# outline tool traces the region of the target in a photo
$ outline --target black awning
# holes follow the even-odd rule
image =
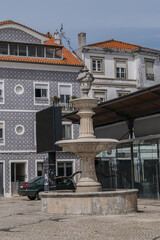
[[[160,113],[160,84],[153,86],[127,95],[119,98],[113,99],[109,101],[101,103],[95,108],[93,109],[95,113],[93,117],[93,121],[94,127],[102,126],[119,122],[126,120],[135,119],[142,117],[147,116],[154,114]],[[63,118],[71,121],[74,123],[79,123],[79,117],[76,113],[78,112],[76,111],[72,112],[72,113],[64,115]]]

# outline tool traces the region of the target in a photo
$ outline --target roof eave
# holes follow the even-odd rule
[[[126,49],[122,49],[110,48],[94,47],[89,46],[85,46],[84,48],[83,46],[82,52],[85,52],[83,53],[91,51],[92,53],[92,51],[101,52],[105,52],[103,53],[110,52],[123,52],[124,54],[124,52],[128,53],[132,53],[133,50]]]

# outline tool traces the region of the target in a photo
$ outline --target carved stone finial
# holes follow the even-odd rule
[[[92,75],[86,67],[84,67],[80,72],[77,78],[77,79],[80,84],[80,89],[81,89],[83,94],[82,98],[88,98],[88,93],[91,88],[91,85],[94,80],[93,73]]]

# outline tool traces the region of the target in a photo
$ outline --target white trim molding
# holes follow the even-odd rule
[[[35,162],[35,176],[37,176],[37,163],[44,163],[44,160],[42,159],[36,159]]]
[[[14,92],[18,95],[20,95],[24,93],[24,88],[21,84],[17,84],[14,88]],[[21,91],[18,92],[17,89],[18,87],[21,88]]]
[[[8,193],[7,197],[11,197],[11,163],[25,163],[26,164],[25,167],[25,175],[26,173],[25,181],[28,181],[28,160],[9,160],[9,195]]]
[[[15,133],[18,135],[23,135],[25,131],[25,129],[23,125],[16,125],[15,129]],[[22,131],[20,132],[16,131],[19,129],[17,128],[21,128]]]
[[[0,80],[0,83],[2,83],[2,102],[1,100],[0,104],[4,104],[5,102],[4,97],[5,99],[4,86],[4,80]]]
[[[3,163],[3,194],[6,198],[5,193],[5,160],[0,160],[0,163]]]
[[[75,163],[76,159],[56,159],[56,177],[58,174],[58,164],[57,163],[63,162],[61,163],[68,162],[72,162],[73,170],[73,174],[75,171]]]
[[[2,122],[3,126],[3,134],[2,138],[3,142],[1,144],[0,142],[1,147],[3,145],[4,147],[5,143],[5,121],[0,121],[1,124]]]
[[[34,95],[33,93],[34,101],[34,105],[39,105],[44,106],[42,105],[49,106],[50,104],[50,89],[49,82],[33,82],[33,91]],[[46,85],[47,87],[47,91],[48,89],[47,94],[47,99],[46,97],[47,103],[36,103],[36,98],[35,93],[36,85]],[[40,99],[43,100],[43,98]]]

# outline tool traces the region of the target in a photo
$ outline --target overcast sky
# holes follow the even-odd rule
[[[56,29],[60,29],[61,23],[63,23],[66,37],[70,38],[71,42],[71,46],[75,49],[77,48],[77,34],[81,32],[86,32],[87,36],[87,44],[108,40],[112,38],[117,40],[157,49],[160,49],[160,0],[42,0],[0,0],[0,21],[11,20],[16,21],[43,33],[50,32],[52,35]]]

